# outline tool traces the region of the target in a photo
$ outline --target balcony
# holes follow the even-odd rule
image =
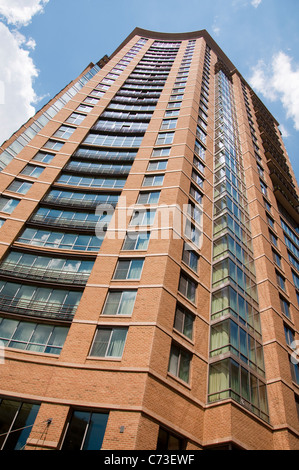
[[[131,169],[131,165],[115,165],[91,163],[78,162],[74,161],[70,161],[65,167],[64,169],[72,173],[79,174],[79,173],[101,175],[128,175]]]
[[[98,198],[82,199],[81,197],[80,199],[58,196],[54,196],[50,194],[45,196],[42,202],[45,202],[50,205],[53,206],[59,205],[60,206],[79,208],[94,209],[99,205],[106,205],[115,207],[118,201],[112,201],[110,202],[104,201]]]
[[[39,267],[34,267],[23,265],[18,264],[10,262],[3,262],[0,267],[0,273],[4,276],[12,277],[20,279],[28,279],[37,280],[45,282],[49,282],[67,284],[83,286],[85,285],[90,275],[90,272],[76,272],[56,270],[52,270],[46,269]]]
[[[18,298],[0,297],[0,311],[12,313],[29,317],[52,318],[56,320],[67,321],[72,321],[78,304],[73,305],[69,304],[61,304],[52,302],[34,301],[36,300]]]
[[[44,225],[54,227],[58,227],[63,228],[89,231],[93,231],[96,227],[100,230],[105,230],[110,220],[107,220],[103,222],[99,222],[99,220],[88,220],[70,219],[62,217],[56,218],[58,217],[52,217],[35,214],[30,218],[29,223]]]

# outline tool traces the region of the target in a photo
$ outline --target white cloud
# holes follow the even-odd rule
[[[15,34],[11,32],[7,26],[0,22],[0,44],[5,44],[5,47],[0,47],[0,61],[1,65],[0,72],[0,78],[2,93],[0,104],[0,144],[9,137],[35,113],[35,109],[33,105],[37,100],[33,85],[34,80],[38,75],[38,71],[33,61],[29,55],[29,51],[22,48],[22,44],[26,43],[26,38],[19,33]]]
[[[252,6],[254,6],[256,8],[261,4],[262,0],[252,0],[251,2]]]
[[[282,134],[283,139],[284,138],[286,138],[290,137],[290,134],[286,128],[283,124],[279,124],[281,125],[279,127]]]
[[[293,120],[295,129],[299,131],[299,67],[292,64],[292,58],[283,52],[280,52],[273,57],[270,66],[261,61],[259,62],[254,70],[253,74],[249,81],[253,89],[255,89],[257,93],[261,93],[266,98],[272,101],[276,101],[280,100],[286,112],[287,118],[291,118]]]
[[[0,145],[6,140],[36,112],[34,106],[42,97],[38,97],[34,90],[34,81],[38,75],[38,71],[30,55],[30,50],[34,50],[36,46],[35,38],[28,38],[18,30],[28,25],[32,19],[34,15],[43,12],[45,6],[50,0],[0,0],[0,17],[4,21],[0,22],[0,124]]]
[[[217,23],[219,18],[220,17],[216,16],[213,23],[212,27],[213,33],[217,36],[219,36],[221,30],[220,29],[220,28]]]
[[[29,24],[33,16],[39,13],[43,12],[44,7],[48,2],[50,0],[0,0],[0,15],[4,17],[8,24],[20,25],[25,26]]]

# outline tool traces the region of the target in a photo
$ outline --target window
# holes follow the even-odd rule
[[[191,354],[182,348],[176,345],[177,344],[172,344],[171,349],[170,355],[169,366],[168,371],[175,376],[188,383],[189,381],[189,375],[191,359]]]
[[[299,276],[293,271],[292,270],[292,275],[293,279],[296,289],[299,289]]]
[[[182,450],[185,448],[185,444],[183,439],[161,428],[160,427],[158,437],[157,446],[156,450],[163,451],[161,450],[165,451],[170,450],[170,451],[177,450]]]
[[[38,152],[34,158],[32,159],[35,161],[46,163],[50,163],[53,159],[55,156],[55,154],[53,154],[42,152]]]
[[[173,142],[174,136],[174,132],[166,132],[162,133],[159,133],[157,138],[156,145],[172,144]]]
[[[161,129],[164,130],[168,129],[172,129],[176,128],[177,123],[177,119],[164,119],[162,122]]]
[[[202,173],[204,173],[205,169],[205,167],[196,156],[194,156],[194,159],[193,163],[196,168]]]
[[[190,191],[190,195],[199,203],[200,203],[201,205],[203,196],[202,194],[195,186],[191,185]]]
[[[44,146],[44,148],[51,149],[57,151],[58,151],[63,147],[64,143],[62,142],[57,141],[49,139]]]
[[[128,329],[121,327],[115,328],[98,328],[96,332],[95,338],[90,352],[90,356],[102,357],[121,358],[123,353],[125,343]]]
[[[299,419],[299,396],[295,395],[295,401],[297,413],[298,421]]]
[[[138,197],[137,204],[144,204],[142,205],[149,204],[157,204],[159,200],[160,192],[161,191],[152,191],[150,192],[140,192]]]
[[[15,192],[21,194],[25,194],[28,192],[32,185],[32,183],[27,182],[18,180],[14,180],[11,184],[7,189],[8,191]]]
[[[152,157],[169,156],[170,154],[170,148],[166,147],[164,148],[154,149],[152,155]]]
[[[193,330],[194,316],[194,315],[190,313],[184,308],[179,305],[178,305],[176,309],[175,315],[174,326],[175,329],[190,339],[192,339]]]
[[[185,231],[185,236],[193,243],[198,247],[200,246],[200,243],[202,238],[202,234],[201,230],[197,227],[188,219],[186,220]]]
[[[74,411],[68,424],[67,430],[61,449],[66,451],[83,450],[99,450],[101,449],[109,415],[106,413],[94,413],[86,411]]]
[[[267,221],[270,227],[274,228],[274,221],[272,217],[270,217],[267,213],[266,215]]]
[[[276,251],[272,249],[273,258],[274,262],[277,266],[281,267],[281,257]]]
[[[87,105],[81,104],[77,109],[77,111],[85,112],[89,113],[93,108],[93,107]]]
[[[276,236],[273,232],[269,230],[269,234],[270,240],[273,244],[273,245],[277,247],[278,245],[278,240]]]
[[[40,176],[44,169],[44,167],[37,166],[28,164],[21,172],[20,174],[28,176],[35,178],[37,178]]]
[[[45,230],[26,228],[18,239],[18,243],[22,243],[37,246],[68,250],[91,251],[98,251],[102,243],[102,239],[96,236],[86,235],[78,235],[74,233],[67,233]]]
[[[136,226],[134,227],[143,226],[147,226],[153,225],[155,217],[156,211],[154,210],[143,210],[139,211],[135,211],[130,222],[130,226]]]
[[[286,325],[284,325],[285,336],[286,340],[286,344],[289,346],[291,346],[294,341],[295,337],[294,336],[294,332]]]
[[[276,270],[276,274],[277,282],[278,284],[281,289],[286,290],[285,283],[285,278],[277,271]]]
[[[4,318],[0,318],[0,338],[3,342],[5,347],[21,349],[21,350],[34,351],[52,354],[60,354],[62,348],[69,329],[66,327],[57,326],[27,322]]]
[[[202,188],[203,186],[204,181],[202,177],[195,171],[193,169],[192,174],[192,179],[198,186]]]
[[[161,186],[163,183],[164,175],[156,175],[154,176],[145,176],[143,182],[143,186]]]
[[[19,204],[20,200],[15,199],[11,198],[7,198],[0,196],[0,211],[6,213],[11,214],[17,205]]]
[[[85,119],[86,115],[84,115],[77,113],[72,113],[66,121],[68,123],[75,124],[79,124]]]
[[[114,279],[132,279],[136,280],[140,279],[144,261],[144,259],[134,259],[130,260],[119,260],[116,269],[114,276]]]
[[[150,232],[127,232],[125,240],[123,246],[122,250],[147,250],[150,237]]]
[[[137,290],[125,290],[121,291],[109,291],[104,308],[102,314],[105,315],[124,315],[129,316],[132,314],[137,293]]]
[[[117,178],[103,178],[99,177],[77,176],[63,173],[58,179],[57,182],[67,185],[83,187],[90,188],[121,188],[125,185],[126,179],[121,177]]]
[[[0,399],[0,449],[9,451],[14,450],[23,450],[35,421],[40,405],[31,403],[24,403],[8,399]]]
[[[292,356],[289,356],[290,367],[291,369],[292,380],[298,385],[299,385],[299,365],[298,361],[295,361]]]
[[[167,160],[157,160],[159,161],[150,162],[148,166],[147,171],[152,171],[165,170],[167,166]]]
[[[261,190],[264,196],[267,196],[267,186],[264,182],[260,180],[260,184]]]
[[[290,317],[290,305],[288,301],[282,297],[280,295],[280,302],[282,311],[289,319]]]
[[[197,272],[198,266],[199,255],[186,243],[184,243],[183,254],[182,258],[185,263],[194,271]]]
[[[181,273],[179,284],[179,292],[182,294],[192,302],[194,303],[195,301],[196,292],[197,286],[196,282],[183,273]]]

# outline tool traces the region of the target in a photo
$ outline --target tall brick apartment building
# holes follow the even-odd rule
[[[96,65],[92,64],[0,147],[0,329],[1,351],[0,378],[0,449],[198,450],[207,449],[299,449],[299,372],[296,343],[299,329],[298,186],[275,119],[206,31],[182,34],[155,33],[136,28],[110,57],[106,56]]]

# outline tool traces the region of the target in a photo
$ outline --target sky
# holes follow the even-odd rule
[[[0,142],[4,141],[72,80],[76,78],[90,62],[97,63],[105,54],[110,55],[132,31],[135,27],[164,32],[188,32],[206,29],[244,77],[280,124],[280,128],[298,182],[299,179],[299,0],[88,0],[0,0]]]

